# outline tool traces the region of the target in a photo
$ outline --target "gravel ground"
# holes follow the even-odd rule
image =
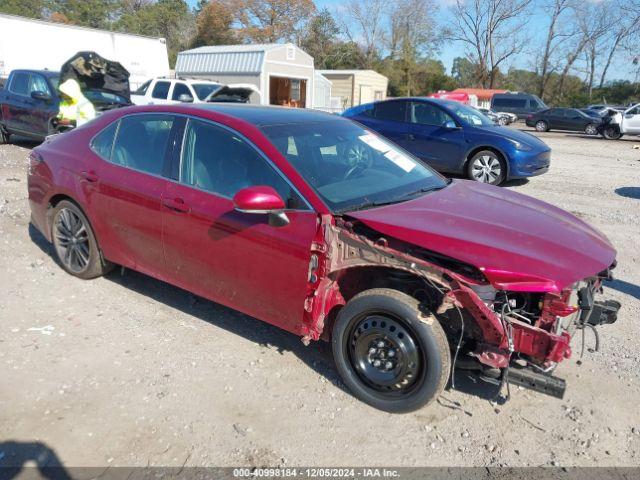
[[[460,372],[456,376],[459,390],[448,390],[432,406],[410,414],[396,415],[379,412],[354,399],[339,382],[327,344],[304,347],[297,337],[153,279],[130,271],[91,281],[78,280],[64,273],[53,260],[51,248],[29,225],[25,170],[29,144],[0,146],[0,408],[0,466],[24,452],[47,448],[66,466],[225,465],[501,466],[594,466],[640,466],[640,346],[637,323],[640,312],[640,150],[632,148],[640,141],[624,140],[613,142],[577,135],[549,133],[539,135],[553,148],[552,169],[545,175],[507,186],[568,210],[604,231],[619,250],[617,278],[605,292],[624,304],[617,324],[601,328],[601,351],[587,354],[579,366],[580,341],[574,341],[574,358],[561,365],[555,373],[568,381],[564,401],[513,387],[511,400],[502,406],[491,402],[495,389]]]

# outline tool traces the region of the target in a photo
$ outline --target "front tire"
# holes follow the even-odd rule
[[[543,121],[544,120],[540,120],[535,123],[535,127],[536,131],[541,132],[546,132],[549,130],[547,122]]]
[[[615,140],[619,139],[623,136],[619,129],[614,127],[609,126],[604,129],[602,133],[603,137],[608,140]]]
[[[63,200],[54,207],[52,214],[51,236],[58,261],[64,270],[71,275],[84,279],[89,279],[104,275],[112,268],[112,264],[103,260],[94,233],[88,220],[79,207],[70,201]]]
[[[476,153],[469,161],[467,165],[467,177],[472,180],[482,183],[487,183],[493,185],[499,185],[506,179],[506,164],[503,158],[494,151],[485,150]]]
[[[498,120],[498,124],[501,126],[505,126],[508,125],[509,121],[508,119],[504,117],[500,117]]]
[[[416,299],[396,290],[379,288],[365,291],[352,298],[339,313],[332,333],[332,346],[335,363],[344,382],[358,399],[380,410],[397,413],[414,411],[432,402],[443,390],[449,377],[451,361],[449,346],[444,332],[438,321],[421,307]]]

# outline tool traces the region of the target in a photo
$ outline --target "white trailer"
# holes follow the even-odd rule
[[[79,51],[93,51],[106,59],[119,62],[131,73],[130,82],[132,91],[150,78],[170,75],[167,49],[165,39],[126,34],[26,18],[12,15],[0,14],[0,78],[6,78],[13,69],[29,69],[58,71],[63,63]]]

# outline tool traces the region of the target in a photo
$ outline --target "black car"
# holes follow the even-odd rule
[[[597,128],[601,121],[600,119],[585,113],[578,109],[570,108],[551,108],[529,115],[526,119],[526,126],[534,127],[537,131],[544,132],[550,130],[560,130],[582,132],[591,135],[597,134]]]
[[[516,92],[514,93],[510,93],[494,94],[491,100],[491,110],[498,112],[505,112],[517,115],[518,119],[526,118],[529,114],[548,108],[540,98],[533,94]]]

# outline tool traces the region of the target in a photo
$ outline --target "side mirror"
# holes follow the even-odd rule
[[[192,103],[194,100],[192,96],[187,94],[181,94],[178,99],[180,102],[185,103]]]
[[[50,101],[52,97],[48,93],[41,91],[33,91],[30,96],[34,99],[44,101]]]
[[[242,189],[234,195],[233,200],[235,210],[243,213],[252,214],[269,214],[269,225],[278,227],[289,224],[289,220],[284,211],[285,207],[285,203],[276,191],[271,186],[255,186]]]
[[[458,128],[454,121],[450,120],[449,120],[444,123],[443,127],[449,129],[456,129]]]

